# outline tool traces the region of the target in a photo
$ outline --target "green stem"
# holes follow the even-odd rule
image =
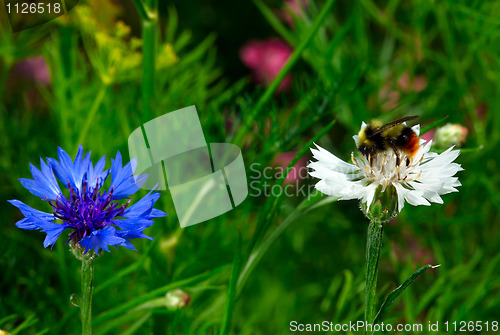
[[[154,91],[154,84],[156,45],[158,18],[158,2],[155,0],[147,0],[144,2],[146,13],[147,11],[149,20],[143,19],[142,23],[143,51],[143,78],[142,87],[143,113],[144,121],[149,121],[152,117],[152,103]]]
[[[238,236],[236,245],[235,254],[232,271],[228,287],[223,317],[222,318],[221,326],[219,334],[222,335],[228,335],[231,330],[231,325],[237,294],[237,284],[241,266],[242,260],[241,250],[242,240],[241,232],[238,232]]]
[[[77,145],[81,144],[83,145],[86,138],[88,132],[103,100],[105,96],[107,86],[106,84],[102,84],[95,99],[94,100],[85,123],[82,128],[82,129],[78,138]]]
[[[142,0],[134,0],[134,3],[142,20],[148,20],[150,19]]]
[[[82,335],[88,335],[92,334],[92,314],[91,310],[92,304],[92,297],[93,283],[94,271],[93,258],[88,260],[82,260],[82,269],[81,273],[82,277],[82,293],[81,308],[82,330]]]
[[[63,0],[61,2],[63,10],[63,11],[66,15],[68,12],[66,4],[66,2],[67,1]]]
[[[381,251],[383,231],[383,223],[376,221],[370,221],[368,229],[366,251],[366,276],[365,299],[365,320],[366,324],[373,324],[375,318],[376,308],[376,288],[378,269],[379,256]],[[366,329],[365,334],[372,334],[373,332]]]

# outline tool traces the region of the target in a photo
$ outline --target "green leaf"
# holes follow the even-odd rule
[[[378,312],[375,318],[374,323],[375,324],[379,322],[384,314],[389,308],[391,305],[401,293],[419,277],[427,270],[430,268],[436,268],[440,266],[440,265],[433,266],[428,264],[420,268],[416,271],[401,285],[389,294],[383,303]]]
[[[429,124],[424,127],[422,127],[420,133],[423,134],[424,134],[433,128],[445,121],[448,117],[449,116],[445,116],[445,117],[439,119]]]
[[[336,306],[336,310],[334,319],[336,320],[340,320],[341,314],[346,306],[347,299],[349,295],[350,292],[352,292],[353,276],[352,272],[348,270],[344,270],[344,276],[345,278],[343,287],[339,295],[339,297]]]
[[[480,151],[484,149],[484,147],[485,146],[481,145],[480,146],[472,148],[466,148],[464,149],[460,148],[460,154],[468,153],[472,153]]]
[[[226,335],[230,333],[231,327],[232,316],[233,314],[237,291],[237,284],[240,272],[242,261],[242,249],[241,251],[242,239],[241,232],[239,232],[237,242],[233,265],[232,272],[227,292],[225,305],[224,312],[221,324],[220,335]]]
[[[267,20],[274,30],[279,34],[292,46],[296,46],[296,40],[294,37],[283,24],[276,16],[270,8],[260,0],[254,0],[254,3],[256,6]]]

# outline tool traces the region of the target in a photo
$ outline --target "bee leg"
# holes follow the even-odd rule
[[[390,147],[391,147],[394,152],[396,156],[396,166],[400,166],[400,157],[398,152],[397,149],[396,144],[391,141],[388,142],[388,143]]]

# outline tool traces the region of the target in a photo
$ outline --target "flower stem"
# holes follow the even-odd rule
[[[152,103],[154,92],[154,88],[156,49],[157,30],[158,20],[158,0],[144,0],[145,9],[149,19],[142,19],[142,26],[143,48],[143,66],[142,89],[143,111],[143,121],[149,121],[152,117]]]
[[[367,234],[366,257],[366,276],[365,299],[365,320],[366,324],[373,324],[375,317],[376,309],[376,287],[379,257],[381,249],[383,232],[383,223],[376,221],[370,221]],[[366,328],[365,334],[370,334],[374,333]]]
[[[81,306],[82,332],[83,335],[88,335],[92,334],[92,314],[91,310],[92,304],[92,294],[93,286],[94,268],[93,259],[83,259],[82,262],[82,268],[81,272],[82,278],[82,295]]]
[[[85,123],[81,129],[76,146],[77,148],[79,144],[84,144],[88,131],[89,131],[93,121],[105,96],[107,88],[107,85],[103,83],[100,88],[93,102],[86,120]]]

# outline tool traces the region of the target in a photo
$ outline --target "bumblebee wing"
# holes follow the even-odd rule
[[[378,134],[390,128],[400,124],[404,122],[418,118],[418,116],[408,116],[388,123],[382,126],[375,130],[373,134]]]

